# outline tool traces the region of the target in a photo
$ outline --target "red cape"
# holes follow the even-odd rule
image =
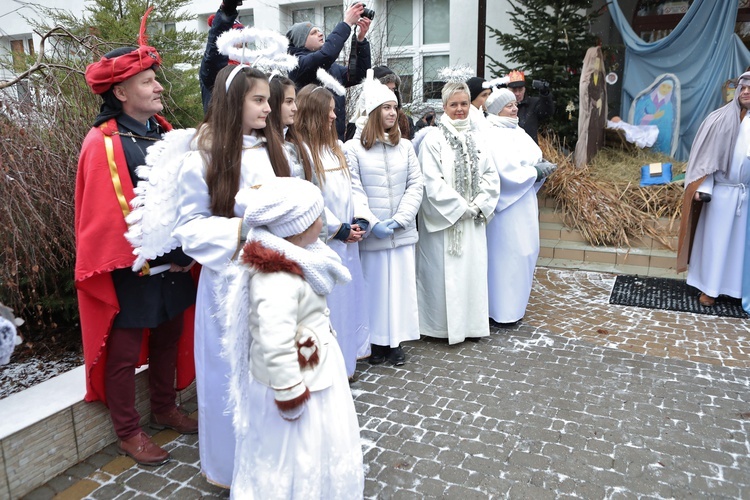
[[[112,138],[114,157],[125,198],[129,203],[134,197],[133,187],[119,135],[114,134],[117,130],[116,120],[112,119],[98,127],[92,128],[86,137],[81,149],[76,179],[75,208],[76,261],[75,270],[75,284],[77,288],[86,372],[86,401],[106,401],[106,391],[104,377],[107,355],[107,340],[114,319],[120,309],[110,272],[115,269],[130,268],[134,260],[133,249],[124,236],[127,228],[122,211],[116,196],[109,168],[104,141],[105,135]],[[193,350],[194,306],[185,311],[183,333],[180,339],[178,351],[176,387],[180,390],[188,386],[195,377]],[[148,329],[143,341],[139,366],[148,362]],[[163,118],[156,116],[158,122],[167,130],[173,128]]]

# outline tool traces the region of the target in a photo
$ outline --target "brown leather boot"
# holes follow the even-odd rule
[[[158,466],[170,461],[170,454],[155,444],[145,432],[142,431],[131,438],[124,440],[120,440],[118,444],[118,451],[122,454],[129,456],[138,463],[142,465]]]
[[[173,409],[166,413],[160,414],[152,413],[150,419],[149,427],[160,430],[167,428],[172,429],[181,434],[194,434],[198,433],[198,421],[189,417],[181,412],[176,406]]]

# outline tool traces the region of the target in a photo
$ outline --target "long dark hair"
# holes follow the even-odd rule
[[[335,121],[329,125],[328,120],[330,109],[330,104],[333,100],[333,95],[326,89],[309,83],[298,94],[298,117],[296,121],[297,130],[300,136],[309,148],[317,177],[322,187],[325,181],[325,170],[321,156],[328,147],[339,160],[340,167],[348,173],[347,163],[342,150],[339,144]]]
[[[239,189],[243,138],[243,105],[246,94],[251,91],[260,83],[267,83],[267,76],[262,72],[252,67],[243,67],[231,82],[229,89],[225,91],[227,78],[237,66],[227,65],[217,75],[212,95],[207,112],[199,128],[198,147],[207,165],[206,178],[210,199],[210,207],[213,214],[231,218],[234,214],[235,196]],[[279,135],[270,127],[253,131],[259,136],[266,138],[266,149],[275,174],[279,177],[290,177],[290,168]]]
[[[286,77],[277,75],[272,78],[269,83],[270,89],[270,97],[269,101],[272,111],[269,116],[268,123],[282,139],[293,144],[297,148],[298,155],[301,160],[306,180],[312,181],[312,165],[310,160],[304,149],[302,142],[295,131],[294,125],[285,125],[282,120],[281,113],[281,107],[285,100],[285,92],[290,88],[296,91],[294,82],[290,79]],[[287,127],[286,137],[284,135],[284,128]]]

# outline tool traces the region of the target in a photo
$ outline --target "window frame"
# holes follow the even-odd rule
[[[448,56],[450,61],[450,41],[442,43],[430,44],[424,44],[424,0],[411,0],[412,8],[412,45],[388,46],[388,32],[385,33],[385,44],[384,56],[386,63],[390,59],[412,59],[412,98],[411,103],[429,105],[435,105],[442,102],[438,98],[425,99],[424,80],[424,57],[435,56]],[[450,12],[451,0],[444,0]],[[389,5],[386,1],[386,10]]]

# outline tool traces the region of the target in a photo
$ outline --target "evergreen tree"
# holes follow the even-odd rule
[[[571,150],[575,146],[577,135],[579,80],[584,57],[588,48],[597,45],[597,38],[589,32],[591,20],[599,13],[587,13],[591,6],[590,0],[507,0],[511,7],[511,19],[516,33],[503,33],[489,26],[490,35],[504,50],[508,58],[515,66],[509,67],[490,57],[491,61],[490,68],[494,76],[505,76],[510,70],[517,69],[524,71],[527,77],[527,92],[534,92],[529,84],[531,79],[545,80],[550,83],[556,106],[555,114],[547,126],[560,137]],[[575,107],[574,111],[566,110],[571,102]]]
[[[51,8],[41,8],[43,22],[37,23],[36,28],[43,33],[55,26],[62,26],[75,37],[65,43],[82,58],[84,65],[99,59],[105,53],[116,48],[126,46],[136,46],[142,16],[150,6],[154,8],[147,20],[148,44],[156,48],[162,57],[162,65],[156,76],[164,87],[165,117],[177,128],[196,126],[202,118],[203,113],[197,74],[203,47],[205,43],[205,35],[196,31],[171,29],[176,23],[194,20],[194,16],[189,15],[182,11],[192,0],[93,0],[87,7],[83,17],[78,17],[67,11]]]

